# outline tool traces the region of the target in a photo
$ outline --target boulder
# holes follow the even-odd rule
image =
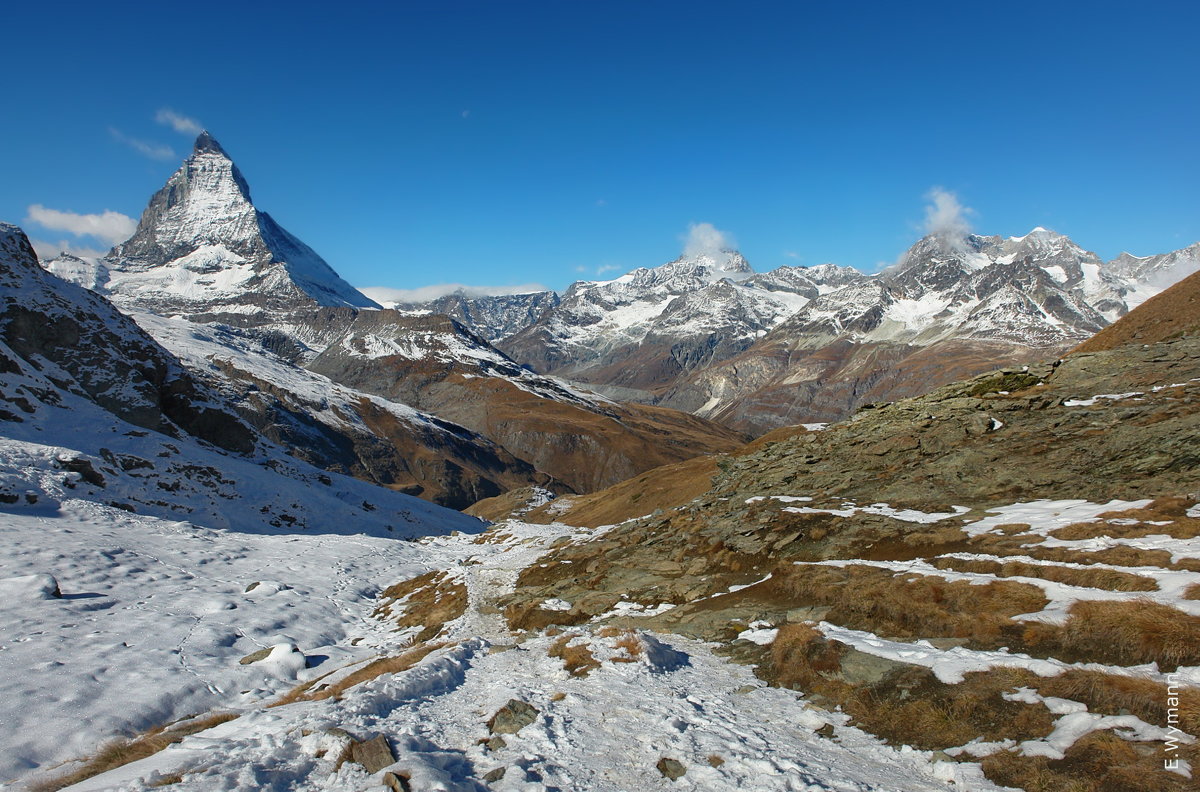
[[[516,734],[521,729],[535,721],[540,711],[524,701],[512,699],[495,713],[487,724],[492,734]]]

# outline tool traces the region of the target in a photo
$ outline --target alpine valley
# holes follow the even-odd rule
[[[0,223],[0,739],[0,788],[18,790],[353,790],[775,790],[1184,792],[1200,765],[1200,242],[1162,255],[1105,260],[1042,227],[1020,237],[930,234],[876,275],[830,264],[756,272],[738,251],[699,245],[669,263],[553,292],[381,304],[356,289],[252,201],[249,184],[224,148],[205,131],[184,163],[151,199],[132,236],[97,259],[64,254],[40,262],[22,229]]]

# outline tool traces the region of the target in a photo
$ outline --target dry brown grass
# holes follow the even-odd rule
[[[849,650],[844,644],[828,639],[810,625],[790,624],[781,627],[768,656],[767,673],[772,682],[805,691],[823,706],[840,706],[863,728],[887,740],[929,750],[953,747],[980,736],[984,739],[1026,739],[1048,735],[1054,719],[1043,706],[1007,701],[1000,695],[1021,686],[1030,686],[1037,677],[1024,669],[994,669],[985,673],[968,674],[960,685],[944,685],[926,668],[900,665],[876,685],[850,685],[841,675],[842,663]]]
[[[950,582],[936,576],[895,573],[878,567],[854,565],[844,567],[796,565],[778,573],[763,586],[784,607],[827,605],[832,608],[826,619],[844,626],[908,640],[919,638],[948,637],[966,638],[983,648],[993,648],[1020,634],[1021,625],[1012,621],[1011,616],[1042,610],[1048,602],[1040,588],[1033,585],[1002,580],[984,585],[973,585],[965,581]]]
[[[580,635],[566,634],[561,636],[553,643],[548,651],[549,656],[563,659],[564,667],[572,676],[585,677],[593,670],[600,667],[600,663],[596,660],[587,643],[571,643]]]
[[[1200,584],[1192,584],[1186,588],[1182,596],[1184,599],[1193,600],[1200,600]]]
[[[1067,540],[1085,540],[1104,536],[1118,538],[1138,538],[1151,535],[1166,535],[1178,539],[1200,538],[1200,518],[1188,517],[1187,512],[1194,503],[1193,499],[1180,497],[1163,497],[1153,501],[1144,508],[1107,512],[1100,514],[1100,521],[1075,523],[1051,532],[1052,537]],[[1115,524],[1107,520],[1137,521],[1130,524]],[[1164,525],[1154,525],[1153,522],[1168,522]]]
[[[273,707],[283,706],[299,701],[316,701],[340,696],[346,690],[357,685],[377,678],[385,674],[399,673],[410,669],[432,652],[447,645],[446,643],[425,643],[396,656],[384,657],[373,661],[330,685],[320,685],[321,679],[313,680],[297,686],[273,702],[268,706]]]
[[[82,766],[64,776],[30,785],[29,792],[54,792],[125,765],[151,756],[190,736],[237,718],[235,713],[223,712],[155,728],[133,738],[112,740],[105,744],[91,757],[85,760]]]
[[[1107,731],[1098,731],[1081,738],[1069,749],[1062,760],[1052,760],[1045,757],[1025,757],[1014,751],[1000,752],[984,758],[981,763],[986,777],[1001,785],[1023,789],[1027,792],[1179,792],[1196,789],[1192,781],[1180,775],[1163,769],[1163,760],[1167,758],[1160,745],[1127,742]],[[1184,746],[1180,752],[1195,761],[1198,752],[1191,746]]]
[[[157,788],[164,787],[180,783],[183,781],[183,774],[178,773],[168,775],[159,777],[157,780],[149,784],[150,787]]]
[[[989,574],[1001,577],[1032,577],[1071,585],[1115,591],[1152,591],[1158,588],[1156,581],[1147,577],[1105,568],[1083,569],[1062,566],[1034,564],[1020,561],[995,561],[979,559],[938,558],[931,563],[939,569],[951,569],[956,571]]]
[[[1069,661],[1086,661],[1125,665],[1155,662],[1163,669],[1169,671],[1181,665],[1194,665],[1200,662],[1200,618],[1171,607],[1148,600],[1141,599],[1124,602],[1084,601],[1073,604],[1065,625],[1030,624],[1025,632],[1024,639],[1028,647],[1042,654],[1047,654]]]
[[[398,628],[421,627],[421,631],[414,637],[414,643],[431,640],[442,632],[446,623],[460,617],[465,613],[468,602],[467,590],[464,584],[442,572],[430,572],[389,587],[380,596],[386,601],[375,609],[374,615],[378,618],[391,619],[397,624]]]
[[[1089,711],[1107,715],[1119,715],[1125,711],[1135,715],[1148,723],[1163,725],[1167,724],[1168,704],[1168,689],[1164,684],[1148,679],[1123,676],[1079,669],[1071,669],[1058,676],[1038,680],[1033,684],[1042,695],[1063,698],[1084,703],[1088,706]],[[1200,734],[1200,689],[1192,687],[1174,689],[1179,699],[1179,727],[1190,734]]]
[[[1116,566],[1146,566],[1167,569],[1177,569],[1200,571],[1200,559],[1183,559],[1179,562],[1172,562],[1172,554],[1165,550],[1146,550],[1123,545],[1119,545],[1094,551],[1087,551],[1064,547],[1053,547],[1035,546],[1019,552],[1041,560],[1087,564],[1108,564]]]

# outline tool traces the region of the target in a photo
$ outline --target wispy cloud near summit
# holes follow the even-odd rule
[[[202,125],[196,120],[182,115],[169,108],[164,107],[158,110],[155,116],[155,121],[160,124],[171,127],[177,132],[190,135],[198,135],[203,129]]]
[[[170,146],[148,142],[140,139],[131,137],[114,127],[109,127],[110,134],[115,140],[124,144],[146,157],[157,160],[168,160],[176,158],[175,152]]]
[[[925,206],[925,221],[923,226],[925,233],[940,236],[952,241],[963,240],[972,230],[968,217],[975,214],[974,210],[961,204],[956,194],[941,187],[933,187],[925,197],[931,202]]]
[[[731,235],[716,228],[711,223],[690,223],[687,235],[685,239],[683,252],[685,256],[715,255],[724,250],[730,250],[736,248],[736,243]]]

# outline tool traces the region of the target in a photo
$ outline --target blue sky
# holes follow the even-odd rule
[[[730,234],[756,269],[831,261],[870,270],[892,261],[919,236],[929,193],[936,186],[957,194],[977,232],[1019,236],[1038,224],[1063,232],[1108,259],[1124,249],[1142,255],[1175,249],[1200,239],[1200,71],[1193,41],[1200,17],[1196,3],[685,3],[661,2],[234,4],[216,1],[194,4],[23,4],[6,12],[6,42],[0,56],[9,84],[1,141],[0,217],[45,242],[105,248],[104,238],[69,234],[81,224],[31,207],[91,215],[111,211],[135,218],[190,148],[192,133],[155,120],[167,108],[212,130],[249,178],[256,204],[312,246],[354,285],[412,288],[450,282],[490,286],[538,283],[553,287],[663,262],[677,256],[689,224],[707,222]],[[119,222],[96,225],[111,237],[122,229]]]

